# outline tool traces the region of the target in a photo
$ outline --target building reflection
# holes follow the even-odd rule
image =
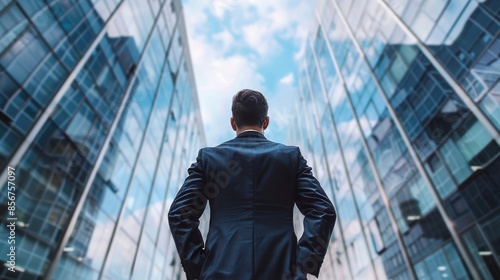
[[[1,257],[0,279],[174,279],[183,274],[172,244],[165,212],[182,182],[181,175],[198,150],[205,142],[180,1],[99,0],[90,2],[56,1],[43,2],[23,1],[3,1],[0,5],[1,20],[0,45],[0,125],[2,132],[0,140],[0,165],[5,172],[8,165],[16,167],[16,215],[18,219],[16,231],[16,273],[7,271],[6,256]],[[7,192],[1,192],[0,205],[6,205]],[[7,218],[6,208],[1,207],[2,219]],[[8,244],[0,243],[0,250],[6,251]],[[174,165],[173,158],[182,159]],[[7,229],[0,229],[3,235]]]
[[[290,141],[307,148],[304,152],[328,195],[336,205],[339,217],[320,279],[493,279],[499,278],[499,251],[496,247],[499,236],[492,230],[498,224],[500,178],[494,172],[500,165],[499,130],[500,103],[498,97],[499,75],[499,23],[495,16],[500,9],[491,1],[432,2],[362,1],[319,1],[311,34],[299,73],[300,89],[297,106],[304,114],[297,116],[296,127],[290,134]]]

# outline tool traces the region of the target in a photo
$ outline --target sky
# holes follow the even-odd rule
[[[272,141],[287,143],[287,133],[291,126],[295,112],[294,102],[299,96],[297,76],[298,64],[302,55],[309,30],[313,20],[314,1],[294,0],[182,0],[183,5],[190,50],[207,142],[207,146],[215,146],[236,136],[230,125],[232,96],[242,89],[247,88],[257,90],[264,94],[268,100],[270,123],[264,135]]]

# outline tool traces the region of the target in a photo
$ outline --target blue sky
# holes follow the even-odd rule
[[[298,96],[297,77],[298,62],[304,49],[304,44],[313,19],[314,1],[292,0],[253,0],[183,0],[189,44],[195,75],[201,110],[208,146],[214,146],[236,136],[229,123],[231,112],[231,98],[240,89],[249,88],[261,91],[268,99],[269,107],[270,125],[264,134],[268,139],[279,142],[286,142],[286,135],[291,123],[294,112],[294,102]]]

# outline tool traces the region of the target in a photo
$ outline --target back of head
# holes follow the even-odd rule
[[[243,89],[236,94],[233,98],[232,103],[232,114],[237,126],[239,127],[250,126],[262,126],[263,122],[267,115],[268,111],[268,106],[267,101],[263,94],[257,91],[252,90],[248,89]]]

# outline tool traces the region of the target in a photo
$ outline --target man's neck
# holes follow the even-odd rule
[[[237,132],[236,130],[236,135],[238,135],[246,131],[254,131],[258,132],[262,134],[264,133],[264,131],[262,127],[254,126],[245,126],[247,127],[238,128]]]

